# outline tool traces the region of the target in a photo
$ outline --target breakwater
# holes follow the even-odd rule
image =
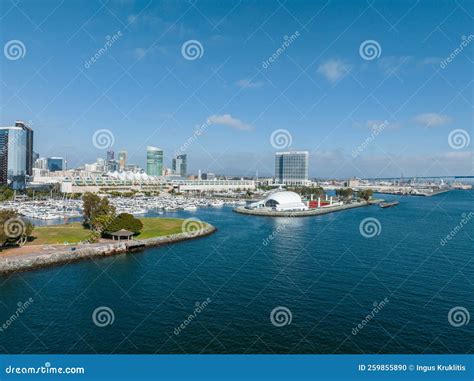
[[[208,224],[199,230],[174,234],[160,237],[155,237],[147,239],[95,244],[83,244],[66,246],[65,249],[54,249],[48,250],[46,245],[41,247],[42,252],[21,255],[22,254],[0,258],[0,274],[8,273],[18,271],[22,271],[59,264],[69,263],[84,259],[102,257],[135,251],[149,247],[153,247],[165,245],[206,236],[211,234],[218,230],[213,226]]]
[[[238,207],[233,209],[234,212],[243,214],[252,215],[272,217],[305,217],[321,215],[360,207],[367,206],[379,203],[383,200],[374,200],[368,202],[364,201],[356,202],[349,204],[340,205],[328,207],[318,208],[300,211],[278,211],[267,209],[262,208],[258,209],[248,209],[244,207]]]

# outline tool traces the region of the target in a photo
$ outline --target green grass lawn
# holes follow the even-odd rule
[[[135,239],[143,239],[174,234],[182,232],[183,219],[167,218],[140,218],[143,224],[143,228],[139,235]]]
[[[86,229],[79,223],[69,223],[71,224],[35,227],[32,234],[34,239],[26,244],[30,245],[53,244],[62,244],[66,242],[75,243],[88,239],[90,235],[90,231]]]
[[[79,223],[72,223],[64,225],[56,225],[39,227],[35,227],[32,234],[35,239],[27,243],[29,245],[54,244],[63,244],[64,242],[73,243],[77,243],[88,239],[90,235],[90,231],[86,229]],[[143,239],[173,234],[182,232],[182,225],[184,220],[171,218],[141,218],[143,225],[143,229],[136,239]]]

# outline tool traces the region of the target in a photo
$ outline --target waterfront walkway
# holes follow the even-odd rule
[[[32,245],[8,250],[0,254],[0,274],[9,272],[30,270],[34,268],[50,266],[56,264],[73,262],[82,259],[115,255],[149,247],[159,246],[197,238],[206,236],[215,232],[216,228],[209,224],[207,224],[200,229],[195,231],[178,233],[169,235],[139,240],[121,241],[103,240],[98,243],[93,243],[66,245]]]

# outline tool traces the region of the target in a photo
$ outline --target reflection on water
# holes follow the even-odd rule
[[[163,217],[198,218],[211,223],[219,229],[214,235],[195,240],[147,250],[143,252],[80,262],[0,277],[0,322],[6,321],[15,310],[18,302],[33,298],[34,302],[20,318],[0,334],[1,340],[0,351],[18,353],[346,353],[468,353],[473,351],[474,334],[471,325],[455,327],[448,322],[448,312],[458,305],[474,314],[474,274],[472,226],[467,224],[444,246],[439,242],[458,225],[463,213],[472,211],[473,191],[454,191],[429,198],[383,196],[387,199],[399,199],[400,206],[384,209],[374,206],[314,217],[290,219],[249,216],[233,213],[230,208],[213,208],[165,213]],[[95,308],[105,305],[114,312],[114,324],[101,328],[93,324],[91,316]],[[366,218],[376,218],[382,226],[381,234],[372,238],[363,238],[358,225]],[[280,305],[291,311],[292,323],[278,328],[270,322],[270,312]],[[174,330],[196,309],[196,303],[208,299],[213,301],[177,336]],[[374,303],[389,300],[372,321],[353,334],[354,328],[374,309]],[[270,235],[274,238],[263,244]]]

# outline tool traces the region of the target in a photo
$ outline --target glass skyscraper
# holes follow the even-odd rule
[[[147,146],[147,152],[146,171],[147,175],[152,176],[162,176],[163,168],[163,151],[157,147],[151,146]]]
[[[125,151],[119,151],[118,153],[118,157],[119,169],[120,171],[124,171],[126,166],[127,158],[127,152]]]
[[[289,152],[277,152],[275,155],[275,176],[277,184],[294,185],[305,185],[308,181],[308,151],[291,151]]]
[[[186,177],[187,173],[187,155],[185,154],[181,154],[183,155],[179,155],[174,159],[172,161],[172,169],[174,173],[179,175],[182,177]]]
[[[62,157],[49,157],[51,158],[47,158],[47,167],[48,171],[53,172],[57,171],[61,171],[63,170],[63,166],[64,160]]]
[[[14,126],[6,127],[0,127],[0,184],[5,185],[9,184],[15,189],[25,188],[26,182],[26,176],[32,176],[33,160],[33,130],[23,122],[17,121]]]

